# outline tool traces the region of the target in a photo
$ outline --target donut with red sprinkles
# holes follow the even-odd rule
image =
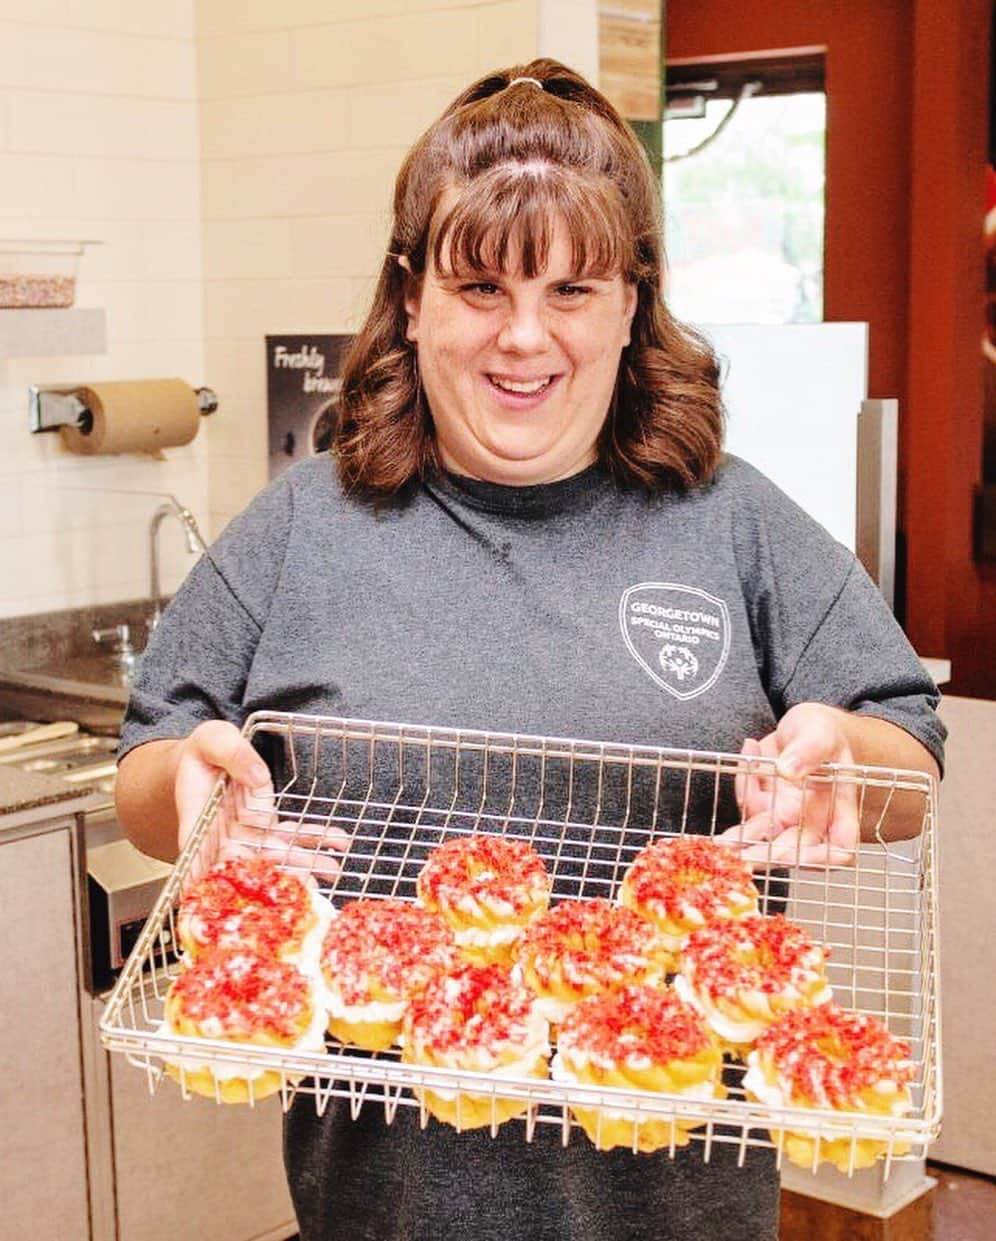
[[[676,1094],[701,1100],[723,1097],[721,1052],[697,1011],[672,992],[635,984],[610,994],[587,997],[571,1010],[559,1029],[557,1053],[551,1067],[552,1078],[567,1085],[606,1086]],[[648,1152],[667,1146],[687,1146],[690,1132],[702,1122],[683,1116],[654,1115],[608,1100],[599,1108],[571,1103],[571,1113],[598,1148],[605,1150],[620,1146]]]
[[[541,901],[545,904],[550,888],[550,880],[541,858],[527,842],[506,837],[471,835],[451,839],[433,851],[418,878],[418,896],[428,907],[465,911],[475,903],[490,908],[507,908],[511,914],[522,914]]]
[[[352,901],[344,905],[326,933],[322,948],[321,961],[326,983],[348,1005],[363,1005],[371,999],[371,987],[377,988],[378,994],[400,999],[417,989],[435,969],[455,969],[461,962],[452,931],[438,915],[402,899]]]
[[[284,871],[267,857],[262,854],[230,859],[214,867],[188,890],[181,901],[176,929],[182,946],[191,958],[210,947],[250,947],[273,955],[298,949],[307,931],[317,922],[309,888],[295,875]]]
[[[692,1058],[711,1048],[712,1041],[700,1014],[671,991],[642,986],[630,986],[611,994],[589,997],[573,1008],[558,1029],[558,1051],[562,1055],[582,1054],[601,1067],[612,1068],[632,1062],[660,1065]]]
[[[544,1078],[548,1075],[549,1026],[537,1008],[536,997],[504,966],[494,963],[482,966],[467,963],[448,974],[436,973],[411,1000],[403,1019],[402,1061],[409,1064],[487,1073],[494,1078]],[[496,1126],[524,1113],[529,1107],[528,1098],[502,1096],[498,1090],[484,1095],[445,1087],[434,1089],[427,1085],[412,1087],[423,1108],[439,1120],[460,1130]]]
[[[538,1019],[535,995],[506,968],[497,964],[478,966],[467,963],[450,973],[434,975],[423,989],[412,998],[404,1019],[405,1048],[423,1048],[439,1058],[463,1057],[468,1053],[483,1053],[483,1057],[496,1063],[511,1049],[520,1049],[532,1043],[537,1029],[545,1034],[546,1023]]]
[[[637,855],[624,877],[620,891],[620,902],[654,922],[668,936],[669,946],[676,951],[685,935],[713,922],[758,913],[758,895],[750,870],[733,849],[700,834],[655,840]]]
[[[822,977],[824,963],[829,950],[813,941],[807,931],[781,915],[757,916],[718,923],[691,934],[682,948],[682,971],[696,989],[714,997],[756,991],[769,995],[779,995],[787,990],[799,991],[812,980]]]
[[[785,1011],[828,1003],[832,994],[824,969],[829,950],[814,942],[806,930],[779,915],[768,917],[753,915],[741,919],[718,922],[688,935],[681,950],[679,973],[673,984],[678,992],[698,1008],[728,1051],[739,1053],[748,1048],[766,1027]]]
[[[662,983],[671,957],[654,925],[630,910],[599,899],[564,901],[539,916],[525,931],[514,949],[526,983],[536,991],[545,1005],[544,1013],[552,1020],[560,1020],[572,1004],[586,996],[614,990],[631,983]]]
[[[882,1083],[887,1083],[899,1093],[913,1081],[914,1073],[909,1044],[895,1036],[874,1016],[828,1004],[816,1008],[787,1013],[765,1030],[758,1040],[752,1057],[775,1067],[779,1083],[788,1095],[787,1102],[849,1110],[867,1106],[869,1094],[882,1093]]]
[[[431,853],[417,879],[417,896],[423,906],[441,914],[455,931],[457,942],[468,958],[477,964],[511,963],[511,947],[525,926],[548,906],[552,883],[541,858],[527,842],[507,837],[481,835],[453,837]]]
[[[172,982],[167,1001],[167,1013],[174,1027],[182,1024],[194,1026],[202,1036],[246,1041],[252,1039],[282,1044],[294,1041],[310,1019],[312,1003],[312,983],[298,968],[269,954],[248,948],[211,948]]]

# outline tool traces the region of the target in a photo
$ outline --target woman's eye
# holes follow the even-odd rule
[[[563,300],[577,300],[592,291],[586,286],[575,284],[566,284],[557,287],[557,293],[559,298]]]
[[[477,282],[462,286],[462,292],[485,297],[489,297],[493,296],[499,292],[498,286],[492,283],[484,282]]]

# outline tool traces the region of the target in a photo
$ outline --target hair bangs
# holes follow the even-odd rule
[[[458,197],[440,220],[430,249],[437,269],[448,274],[465,271],[481,274],[516,274],[531,279],[546,272],[558,227],[565,231],[571,248],[572,277],[610,277],[618,273],[632,279],[635,247],[632,230],[615,187],[603,176],[538,161],[499,165],[461,186]]]

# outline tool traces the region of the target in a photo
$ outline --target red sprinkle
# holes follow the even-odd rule
[[[829,949],[814,943],[806,931],[780,915],[767,917],[757,915],[735,920],[723,920],[692,933],[682,948],[682,971],[694,989],[712,996],[735,996],[746,991],[759,991],[768,995],[776,994],[788,987],[803,988],[822,976]]]
[[[787,1086],[792,1102],[852,1109],[861,1103],[860,1096],[883,1080],[893,1081],[900,1090],[910,1083],[914,1074],[909,1045],[891,1034],[881,1022],[871,1015],[844,1009],[831,1003],[812,1009],[792,1011],[781,1017],[764,1031],[757,1040],[756,1048],[761,1057],[768,1057]]]
[[[489,905],[499,902],[510,904],[518,914],[532,905],[545,904],[549,894],[551,882],[541,858],[528,843],[510,838],[484,835],[472,835],[450,839],[432,852],[418,878],[417,887],[419,898],[430,908],[458,907],[468,899]]]
[[[514,980],[509,970],[501,965],[476,966],[467,964],[445,974],[435,973],[424,988],[412,998],[404,1019],[404,1035],[407,1045],[439,1054],[454,1055],[480,1049],[497,1058],[505,1049],[527,1046],[533,1033],[535,997],[524,985]]]
[[[525,931],[516,948],[516,955],[542,985],[558,975],[571,986],[581,989],[601,988],[645,980],[648,973],[662,973],[670,957],[654,925],[628,908],[612,905],[605,899],[564,901],[539,916]]]
[[[322,950],[322,964],[329,986],[339,994],[346,1005],[370,1003],[372,984],[400,999],[419,987],[433,970],[455,968],[462,959],[455,943],[453,933],[439,915],[402,900],[386,899],[353,901],[345,905],[326,933]]]
[[[707,836],[689,835],[654,841],[637,855],[624,880],[624,886],[628,888],[638,905],[644,906],[657,916],[683,919],[685,906],[689,905],[706,917],[724,916],[731,899],[739,897],[745,902],[757,902],[758,894],[749,868],[731,848],[718,844]]]
[[[223,1037],[245,1039],[262,1032],[279,1041],[290,1042],[298,1037],[311,1014],[311,987],[308,979],[293,965],[266,954],[243,948],[212,948],[199,957],[193,965],[173,981],[168,1000],[168,1007],[175,1005],[180,1016],[199,1026],[212,1019],[221,1022]]]
[[[692,1058],[713,1044],[704,1021],[700,1014],[675,993],[646,986],[634,985],[609,994],[589,997],[574,1007],[559,1028],[558,1047],[562,1053],[585,1053],[599,1062],[617,1064],[634,1060],[645,1060],[655,1065]]]
[[[264,855],[231,859],[214,867],[190,889],[181,902],[178,918],[181,939],[192,938],[202,947],[247,945],[274,954],[301,935],[311,916],[311,899],[306,885],[293,874],[284,872]],[[197,926],[191,928],[191,920],[196,920]]]

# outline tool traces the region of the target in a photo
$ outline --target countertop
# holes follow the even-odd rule
[[[7,766],[0,766],[0,816],[49,806],[56,808],[65,803],[80,802],[97,795],[97,790],[84,785],[68,785],[62,780]],[[102,800],[106,800],[106,795],[102,795]]]

